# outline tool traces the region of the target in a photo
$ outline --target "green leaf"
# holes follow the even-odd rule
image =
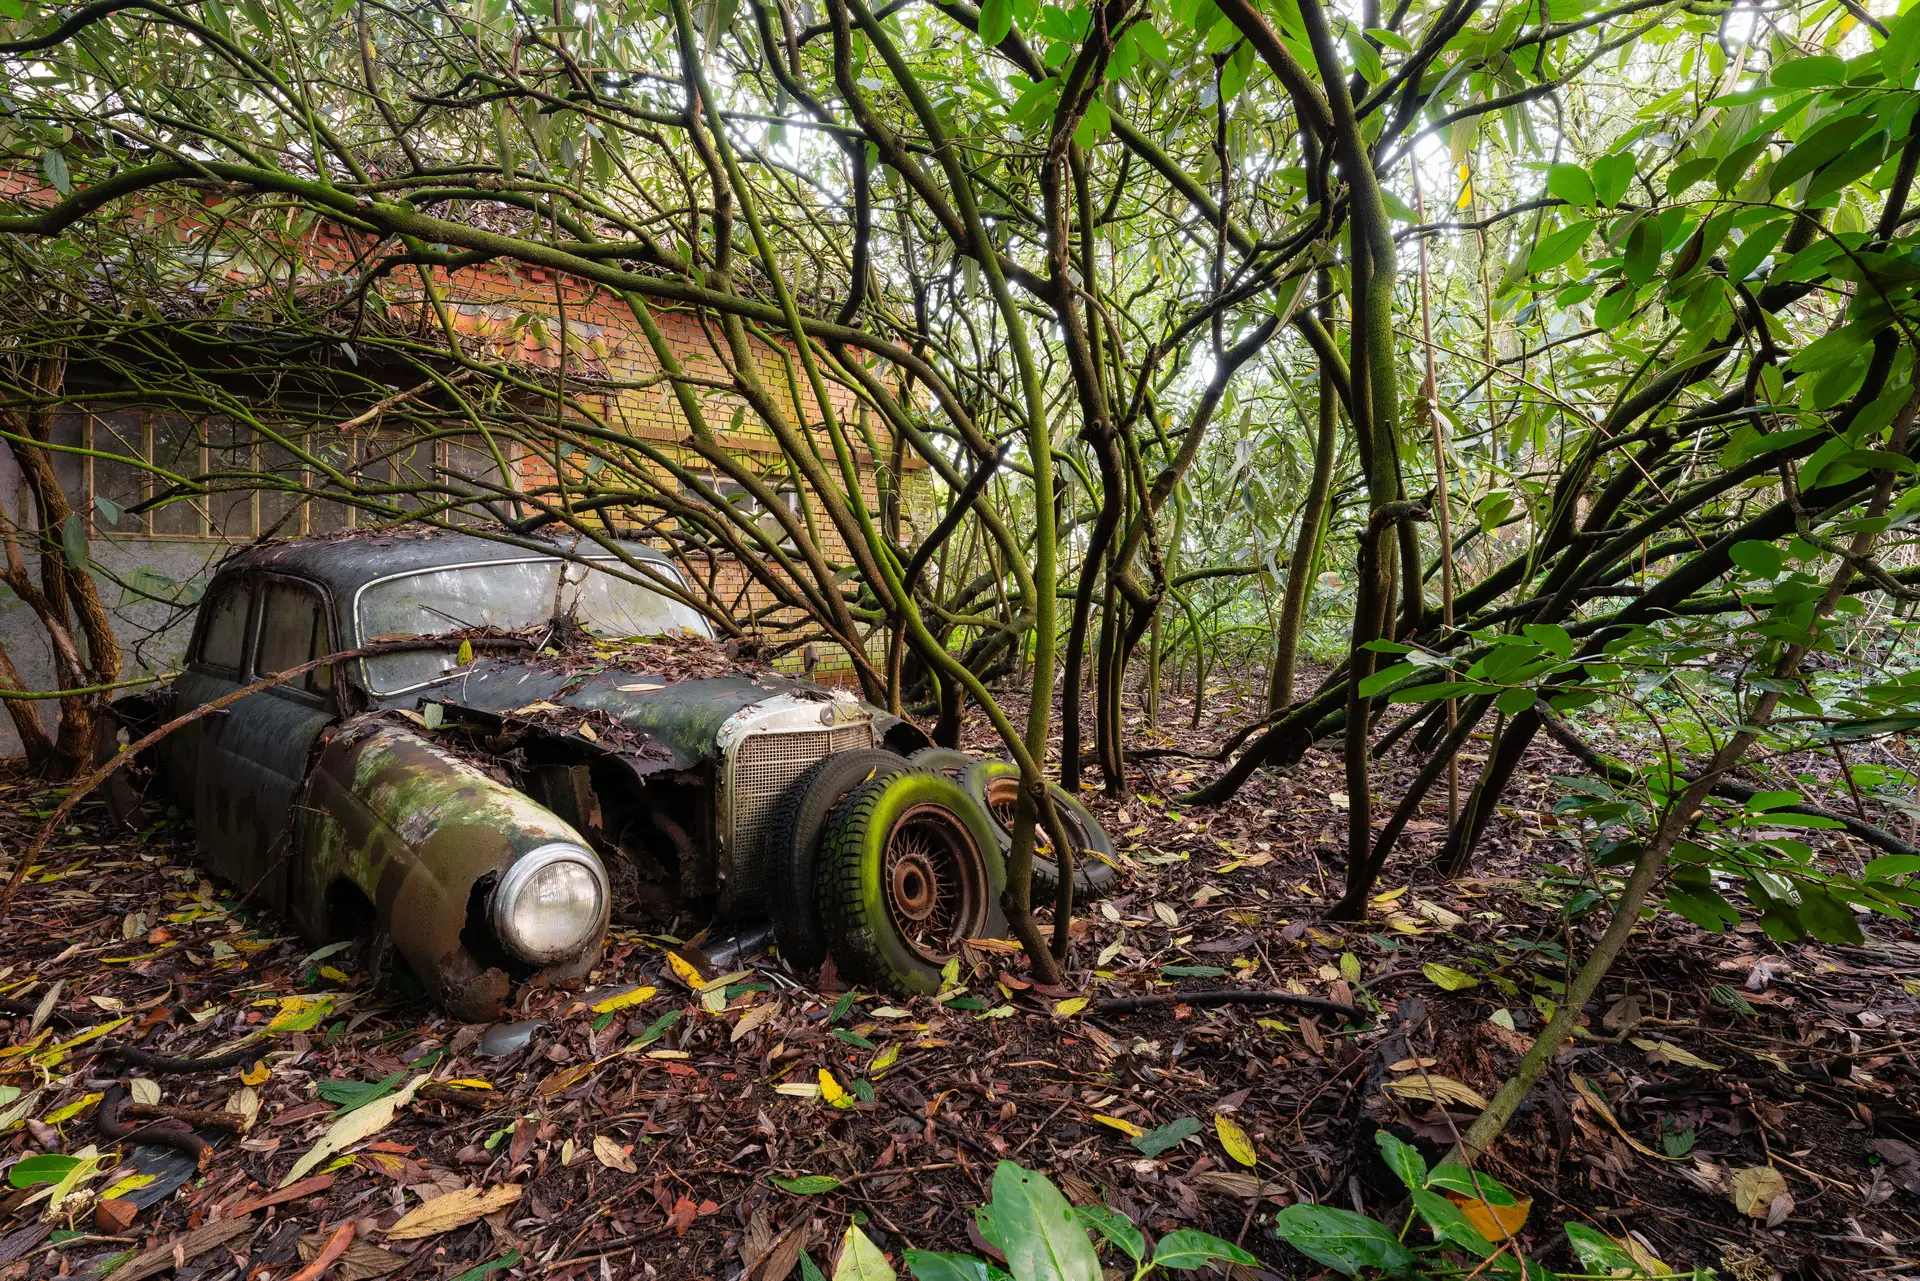
[[[1539,696],[1532,688],[1518,687],[1505,690],[1496,698],[1496,705],[1499,711],[1508,715],[1516,715],[1532,706]]]
[[[1479,980],[1474,976],[1456,968],[1435,963],[1422,964],[1422,973],[1431,981],[1448,992],[1464,990],[1478,985]]]
[[[1366,1216],[1334,1207],[1297,1203],[1284,1208],[1275,1218],[1275,1232],[1292,1247],[1321,1264],[1349,1276],[1358,1276],[1363,1268],[1376,1268],[1395,1273],[1410,1268],[1415,1258],[1386,1227]]]
[[[1435,1168],[1427,1177],[1427,1187],[1459,1192],[1484,1201],[1491,1206],[1514,1206],[1518,1201],[1511,1192],[1491,1176],[1471,1170],[1464,1166],[1449,1164]]]
[[[1907,875],[1920,871],[1920,855],[1886,855],[1869,861],[1862,869],[1862,876],[1869,878],[1882,878]]]
[[[88,565],[88,541],[85,523],[79,511],[72,511],[62,525],[61,534],[62,550],[69,563],[76,568],[83,569]]]
[[[1493,1253],[1494,1247],[1453,1202],[1447,1198],[1422,1188],[1413,1190],[1412,1199],[1416,1209],[1437,1238],[1468,1250],[1483,1258]]]
[[[1179,1229],[1166,1234],[1158,1241],[1152,1262],[1153,1267],[1184,1270],[1196,1269],[1216,1260],[1252,1267],[1259,1263],[1255,1257],[1240,1247],[1211,1234],[1189,1229]]]
[[[997,46],[1005,39],[1011,29],[1012,19],[1012,0],[984,0],[979,11],[978,33],[983,42],[990,47]]]
[[[0,16],[9,19],[17,19],[24,16],[25,10],[24,0],[0,0]]]
[[[71,177],[67,162],[63,152],[56,148],[50,148],[42,156],[42,168],[48,180],[63,198],[71,193]]]
[[[517,1249],[511,1249],[504,1255],[466,1270],[454,1277],[449,1281],[482,1281],[495,1272],[516,1267],[522,1260],[522,1252]]]
[[[1744,540],[1733,545],[1729,550],[1729,557],[1736,566],[1757,577],[1770,579],[1779,576],[1784,566],[1784,554],[1771,543],[1755,540]]]
[[[903,1260],[917,1281],[989,1281],[989,1266],[985,1260],[966,1255],[909,1249],[903,1252]]]
[[[82,1158],[58,1154],[45,1154],[25,1157],[9,1168],[8,1179],[13,1187],[22,1189],[47,1184],[57,1184],[82,1163]]]
[[[1548,171],[1547,186],[1549,193],[1576,207],[1590,207],[1596,204],[1597,198],[1594,182],[1588,172],[1580,166],[1568,163],[1553,164]]]
[[[994,1173],[991,1201],[976,1213],[982,1235],[1005,1256],[1010,1273],[1021,1281],[1102,1281],[1102,1270],[1087,1231],[1066,1199],[1049,1180],[1010,1161],[999,1162]]]
[[[1841,83],[1845,77],[1845,63],[1841,58],[1830,55],[1797,58],[1783,62],[1772,69],[1769,78],[1773,87],[1787,89],[1803,89]]]
[[[844,1236],[840,1259],[833,1276],[833,1281],[896,1281],[896,1274],[881,1251],[856,1223],[849,1223]]]
[[[1569,1221],[1565,1225],[1565,1230],[1576,1257],[1585,1270],[1603,1275],[1634,1275],[1642,1272],[1626,1251],[1614,1240],[1583,1224]]]
[[[1421,702],[1438,701],[1472,695],[1499,692],[1499,687],[1472,681],[1455,681],[1414,687],[1397,691],[1390,696],[1389,703]]]
[[[1410,1191],[1425,1187],[1427,1168],[1425,1160],[1416,1149],[1384,1130],[1376,1130],[1374,1138],[1386,1163]]]
[[[836,1177],[823,1175],[808,1175],[789,1177],[769,1175],[769,1181],[778,1188],[795,1195],[810,1196],[832,1191],[842,1186],[842,1181]]]
[[[1370,697],[1383,691],[1405,677],[1415,673],[1418,669],[1416,665],[1411,663],[1400,663],[1374,673],[1359,682],[1358,692],[1361,697]]]
[[[1890,27],[1888,36],[1881,50],[1882,69],[1889,83],[1902,88],[1908,87],[1916,61],[1920,61],[1920,6],[1909,6]]]
[[[1802,178],[1835,159],[1853,145],[1874,124],[1874,118],[1866,115],[1852,115],[1827,123],[1802,140],[1782,157],[1767,177],[1770,191],[1777,194]]]
[[[1571,224],[1543,237],[1528,259],[1527,272],[1536,274],[1557,268],[1577,255],[1591,234],[1593,223],[1589,220],[1577,220]]]
[[[1617,205],[1624,196],[1635,172],[1635,161],[1630,152],[1620,151],[1594,161],[1592,172],[1597,201],[1608,208]]]
[[[1137,1262],[1144,1258],[1145,1240],[1143,1235],[1124,1214],[1105,1206],[1089,1205],[1075,1208],[1075,1215],[1086,1225]]]
[[[1210,978],[1224,977],[1226,970],[1217,966],[1200,964],[1196,965],[1164,965],[1161,972],[1167,977]]]
[[[1760,791],[1746,801],[1746,808],[1757,813],[1803,803],[1803,798],[1797,791],[1784,790]]]
[[[1564,627],[1554,624],[1525,624],[1522,630],[1526,637],[1563,660],[1570,658],[1574,647],[1572,638]]]
[[[1157,1157],[1167,1150],[1176,1146],[1202,1129],[1202,1122],[1188,1115],[1173,1120],[1131,1140],[1132,1145],[1149,1158]]]

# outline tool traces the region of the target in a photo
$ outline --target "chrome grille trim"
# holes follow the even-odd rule
[[[850,703],[832,706],[833,724],[820,724],[823,703],[781,699],[763,704],[743,714],[740,722],[722,733],[724,795],[720,814],[725,852],[721,908],[729,915],[757,915],[765,910],[769,872],[764,845],[776,806],[792,781],[814,763],[833,753],[874,745],[872,717]]]

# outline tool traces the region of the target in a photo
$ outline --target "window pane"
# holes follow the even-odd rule
[[[250,591],[243,586],[231,586],[210,600],[204,608],[210,610],[202,642],[200,661],[209,665],[237,671],[241,665]]]
[[[121,513],[143,501],[146,495],[146,471],[136,463],[145,457],[144,417],[138,412],[115,411],[96,416],[93,423],[93,448],[101,453],[117,455],[130,461],[122,462],[107,458],[94,458],[94,494],[111,502],[115,511]],[[145,521],[139,516],[120,515],[118,521],[109,521],[107,511],[96,509],[96,528],[127,534],[140,534]]]
[[[185,479],[199,476],[203,471],[200,431],[195,424],[172,416],[155,415],[152,425],[153,439],[153,461],[156,467]],[[167,501],[152,512],[152,529],[155,534],[204,536],[203,500],[190,496],[179,496]],[[165,479],[156,476],[153,483],[156,496],[167,492],[169,485]]]
[[[363,480],[370,485],[410,488],[434,484],[436,480],[434,465],[434,451],[432,443],[416,443],[402,437],[381,436],[365,443],[361,471]],[[407,493],[381,495],[379,500],[405,510],[416,510],[427,504],[418,496]]]
[[[331,436],[316,431],[309,447],[315,458],[340,473],[352,473],[354,466],[354,440],[348,436]],[[309,530],[316,533],[331,532],[347,528],[351,523],[351,510],[344,504],[334,500],[314,499],[311,504],[309,515]],[[311,482],[314,488],[324,490],[333,485],[323,472],[313,472]]]
[[[502,470],[483,438],[473,437],[447,442],[446,480],[452,488],[484,496],[494,496],[503,482]],[[471,524],[492,523],[493,518],[477,499],[466,508],[448,514],[455,522]]]
[[[261,471],[274,479],[274,483],[283,488],[263,488],[257,495],[259,511],[259,531],[263,536],[294,537],[303,533],[301,515],[304,498],[300,491],[308,482],[299,458],[289,449],[262,439],[259,444]],[[289,438],[296,441],[301,438],[294,432]]]
[[[87,486],[86,456],[70,450],[87,448],[86,415],[81,412],[58,412],[53,417],[50,433],[51,443],[56,447],[51,451],[51,461],[57,482],[71,509],[86,517],[91,505],[91,496]]]
[[[206,499],[212,534],[235,540],[251,539],[254,533],[253,508],[254,488],[251,477],[255,470],[252,428],[220,419],[208,427],[208,460],[212,492]]]
[[[254,668],[259,675],[278,673],[318,657],[324,646],[324,630],[318,598],[310,590],[294,584],[274,583],[267,591]],[[310,673],[292,684],[297,688],[316,688]]]

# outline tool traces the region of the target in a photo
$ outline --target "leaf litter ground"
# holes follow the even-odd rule
[[[751,956],[716,974],[696,946],[669,958],[666,940],[617,930],[587,991],[528,993],[512,1026],[463,1027],[361,971],[358,949],[317,949],[200,872],[176,830],[121,840],[91,801],[26,884],[0,946],[0,1000],[13,1021],[0,1060],[0,1123],[11,1179],[0,1205],[0,1279],[60,1275],[200,1279],[285,1278],[330,1249],[329,1277],[655,1277],[779,1281],[827,1270],[850,1217],[897,1263],[903,1247],[983,1251],[970,1216],[1002,1158],[1047,1171],[1074,1202],[1113,1205],[1156,1234],[1194,1227],[1243,1243],[1270,1277],[1307,1278],[1321,1270],[1273,1238],[1272,1214],[1302,1198],[1388,1216],[1400,1197],[1371,1137],[1381,1127],[1437,1156],[1518,1059],[1597,923],[1567,916],[1588,891],[1580,875],[1538,876],[1540,864],[1579,865],[1552,827],[1548,776],[1574,767],[1540,754],[1496,825],[1475,875],[1449,884],[1423,871],[1444,827],[1440,803],[1413,823],[1363,924],[1337,927],[1318,918],[1338,894],[1344,813],[1337,759],[1318,751],[1289,773],[1260,775],[1227,806],[1186,810],[1175,799],[1218,767],[1178,756],[1142,762],[1128,800],[1089,799],[1119,843],[1127,884],[1074,923],[1074,991],[1036,988],[1016,951],[980,947],[960,985],[938,999],[895,1000]],[[1882,920],[1862,947],[1776,944],[1748,926],[1717,937],[1665,916],[1637,937],[1574,1044],[1515,1122],[1489,1169],[1533,1204],[1520,1242],[1547,1266],[1572,1266],[1559,1224],[1579,1220],[1675,1267],[1710,1266],[1737,1280],[1920,1275],[1920,1136],[1913,1035],[1920,947]],[[1277,991],[1358,1005],[1359,1021],[1297,1007],[1174,1003],[1103,1014],[1099,1000],[1226,989]],[[1230,691],[1210,697],[1197,730],[1128,726],[1130,741],[1208,752],[1252,709]],[[0,833],[17,851],[55,799],[29,778],[0,778]],[[196,1129],[215,1144],[202,1171],[149,1130],[116,1140],[114,1123]],[[176,1074],[110,1057],[116,1045],[174,1058],[238,1051],[218,1070]],[[1396,795],[1410,766],[1396,753],[1381,791]]]

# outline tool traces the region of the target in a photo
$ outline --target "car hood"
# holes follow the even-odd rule
[[[665,751],[645,750],[665,768],[685,768],[718,756],[716,741],[724,724],[739,712],[781,696],[804,701],[831,702],[835,693],[812,683],[772,675],[675,678],[633,667],[608,666],[570,674],[508,659],[482,659],[460,677],[405,697],[405,704],[433,702],[494,717],[518,712],[552,718],[558,709],[601,714]],[[886,732],[898,719],[867,706],[876,721],[876,738]]]

